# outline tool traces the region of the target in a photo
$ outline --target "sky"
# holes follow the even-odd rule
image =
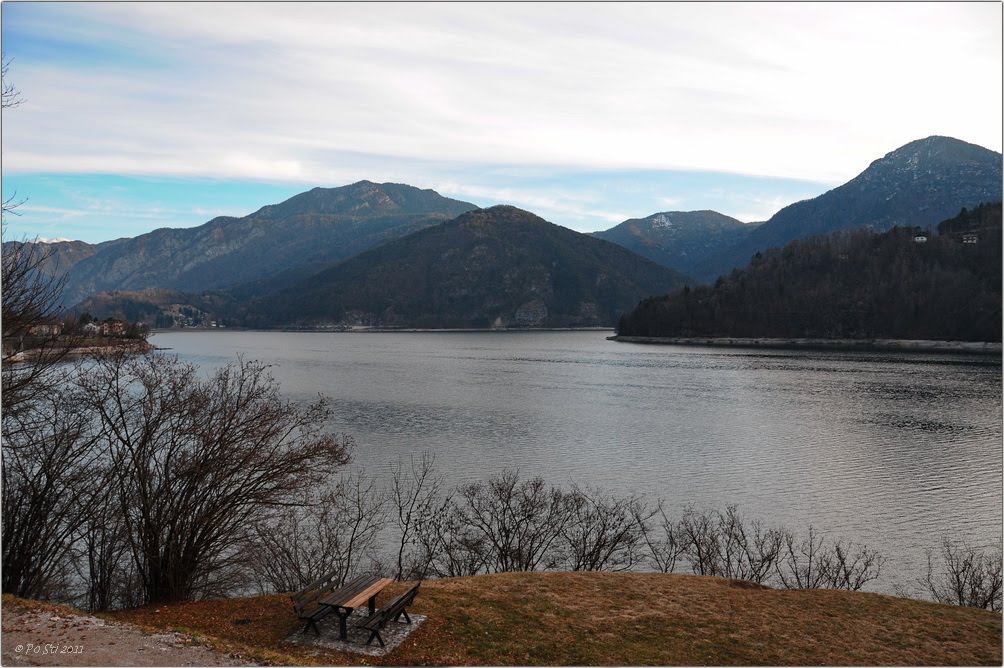
[[[513,204],[578,231],[604,230],[624,220],[661,211],[713,209],[748,222],[765,220],[786,204],[818,195],[852,178],[885,154],[914,139],[943,134],[1002,151],[1002,5],[998,3],[183,3],[63,3],[3,2],[0,26],[9,82],[21,92],[22,104],[2,111],[2,195],[23,203],[3,221],[5,238],[73,238],[94,243],[166,227],[192,227],[219,215],[244,215],[310,188],[342,186],[359,180],[406,183],[480,205]]]

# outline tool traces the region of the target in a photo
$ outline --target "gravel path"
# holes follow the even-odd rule
[[[202,646],[190,644],[190,638],[174,633],[146,634],[134,626],[83,615],[72,615],[41,610],[30,610],[4,604],[2,617],[2,666],[229,666],[250,664]]]

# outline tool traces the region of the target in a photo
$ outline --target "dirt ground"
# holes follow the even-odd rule
[[[175,633],[146,634],[133,625],[106,621],[96,617],[22,608],[3,605],[2,617],[2,666],[220,666],[251,665],[240,660],[191,643],[191,638]]]

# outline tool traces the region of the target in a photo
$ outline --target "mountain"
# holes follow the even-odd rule
[[[747,225],[738,220],[714,211],[705,210],[686,212],[677,211],[657,213],[641,219],[630,219],[608,230],[592,233],[597,237],[620,245],[660,264],[685,273],[701,260],[732,247],[751,233],[757,224]]]
[[[3,242],[2,252],[8,252],[28,244],[34,252],[44,254],[39,270],[51,276],[63,275],[80,262],[92,256],[99,251],[101,245],[94,245],[81,241],[67,240],[63,239],[55,240],[45,240],[40,239],[26,242],[16,241]]]
[[[690,272],[697,278],[709,281],[738,267],[746,266],[756,252],[783,245],[795,239],[860,227],[883,231],[898,225],[928,227],[954,215],[963,207],[972,207],[982,202],[999,200],[1002,196],[1002,157],[999,153],[949,137],[934,136],[912,142],[875,161],[863,172],[847,183],[810,200],[801,201],[784,208],[734,246],[695,265]]]
[[[160,229],[137,237],[107,242],[92,256],[77,263],[69,274],[63,302],[72,305],[95,293],[116,290],[134,291],[154,288],[198,292],[254,283],[267,290],[269,278],[292,272],[296,279],[303,278],[295,272],[306,266],[309,274],[381,243],[452,218],[478,207],[469,203],[443,197],[431,190],[421,190],[407,185],[363,181],[339,188],[315,188],[275,205],[266,206],[245,217],[218,217],[198,227],[183,229]]]
[[[862,228],[796,240],[784,246],[759,253],[748,267],[719,278],[714,285],[682,290],[662,297],[647,299],[619,322],[619,333],[626,336],[688,337],[877,338],[988,341],[1001,341],[1002,256],[1001,203],[997,202],[966,210],[937,226],[942,233],[934,237],[919,227],[895,228],[881,234]]]
[[[468,212],[453,220],[415,233],[358,255],[290,288],[250,305],[247,324],[255,326],[323,326],[356,325],[431,328],[458,327],[549,327],[613,325],[621,313],[635,305],[643,297],[685,285],[688,277],[638,256],[617,245],[555,225],[511,205]]]

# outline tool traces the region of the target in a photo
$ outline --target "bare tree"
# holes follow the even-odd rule
[[[281,508],[267,519],[257,523],[250,542],[251,570],[262,593],[295,591],[329,573],[337,571],[339,584],[359,570],[357,565],[363,556],[371,555],[377,537],[385,522],[385,499],[376,490],[375,479],[362,472],[355,472],[341,478],[335,485],[314,499],[303,496],[298,505]]]
[[[12,60],[4,54],[0,58],[2,61],[2,70],[0,70],[0,79],[2,79],[2,108],[5,109],[17,107],[23,102],[20,91],[9,81],[9,72]]]
[[[256,524],[249,540],[250,569],[257,582],[260,594],[296,591],[327,573],[335,570],[337,557],[334,549],[330,546],[331,534],[326,528],[332,519],[330,509],[322,506],[310,505],[304,500],[304,506],[279,508],[269,518]]]
[[[776,565],[776,572],[781,586],[791,589],[825,588],[858,591],[867,583],[878,578],[885,560],[878,552],[863,545],[856,545],[839,539],[828,546],[823,535],[818,533],[810,526],[807,538],[801,542],[789,531],[784,531],[784,544],[781,556]]]
[[[0,84],[2,84],[2,110],[14,108],[22,104],[23,100],[20,92],[9,79],[10,66],[12,61],[5,54],[0,56]],[[2,201],[2,216],[12,213],[16,213],[16,208],[22,204],[24,200],[17,200],[16,192]]]
[[[375,478],[360,470],[343,477],[334,490],[321,501],[330,506],[335,516],[339,519],[342,530],[340,538],[336,543],[342,569],[340,582],[344,582],[347,577],[358,570],[360,561],[372,550],[376,539],[386,522],[386,498],[377,491]]]
[[[1002,550],[1000,542],[993,548],[977,548],[962,542],[955,542],[944,539],[940,550],[941,564],[936,568],[933,554],[929,550],[927,573],[921,584],[928,594],[938,602],[985,609],[1002,612]]]
[[[434,512],[430,514],[428,521],[416,526],[416,537],[418,553],[413,561],[416,574],[421,580],[430,573],[438,577],[473,576],[488,570],[491,550],[489,542],[483,532],[472,527],[452,496],[446,496]]]
[[[643,543],[643,533],[636,518],[645,514],[642,502],[635,497],[617,498],[599,491],[573,486],[572,491],[566,495],[569,517],[560,534],[558,546],[565,556],[563,565],[573,571],[620,571],[632,569],[641,559],[641,547]]]
[[[867,583],[878,578],[885,560],[878,552],[863,545],[844,544],[842,540],[837,540],[834,544],[829,564],[829,588],[842,589],[853,591],[858,591]]]
[[[664,504],[660,499],[653,511],[649,510],[643,505],[636,506],[632,511],[646,549],[646,556],[648,564],[658,572],[669,573],[674,571],[677,563],[684,551],[685,545],[680,539],[680,530],[675,522],[665,512]]]
[[[139,605],[144,601],[138,596],[137,575],[129,551],[127,529],[115,491],[112,471],[96,469],[92,472],[99,481],[97,492],[87,514],[80,519],[79,537],[75,542],[75,554],[74,563],[78,577],[85,587],[83,605],[90,611],[105,611],[116,608]]]
[[[68,568],[70,551],[80,526],[90,513],[98,491],[102,463],[88,416],[68,387],[52,387],[48,393],[23,404],[17,413],[5,413],[3,418],[2,489],[2,588],[4,592],[31,598],[48,598],[51,594],[51,583],[58,573]]]
[[[570,519],[568,498],[559,489],[546,486],[542,478],[537,477],[521,482],[517,471],[507,470],[483,483],[479,482],[462,486],[459,491],[460,499],[458,506],[460,516],[465,524],[484,537],[488,550],[485,560],[491,572],[533,571],[542,568],[553,567],[555,560],[551,554],[551,548]]]
[[[737,505],[728,505],[724,513],[716,510],[700,513],[691,506],[686,509],[679,524],[678,541],[682,544],[683,552],[695,573],[741,579],[762,584],[772,577],[784,543],[784,532],[776,528],[768,528],[759,520],[748,521],[739,513]]]
[[[142,356],[109,355],[98,362],[77,381],[100,423],[100,438],[115,473],[115,484],[133,559],[142,581],[147,603],[186,599],[214,589],[241,560],[240,548],[246,544],[247,534],[270,510],[296,503],[296,493],[331,474],[348,460],[348,442],[321,431],[329,410],[323,400],[304,407],[282,401],[276,384],[262,364],[242,360],[217,370],[207,381],[199,378],[196,368],[150,352]]]
[[[60,380],[52,374],[64,359],[71,342],[59,339],[57,330],[46,327],[59,316],[63,280],[45,272],[43,268],[50,259],[51,251],[46,245],[34,243],[11,242],[3,244],[2,264],[2,311],[0,318],[2,325],[2,410],[4,416],[16,411],[23,403],[44,398]]]
[[[418,554],[412,555],[410,568],[406,569],[406,552],[419,544],[418,534],[421,528],[431,522],[442,506],[441,491],[444,483],[442,477],[434,472],[435,457],[425,451],[417,463],[413,455],[409,457],[409,465],[406,469],[400,457],[392,469],[391,500],[394,512],[394,518],[399,534],[395,579],[403,580],[407,570],[409,578],[415,576],[423,578],[428,569],[430,553],[426,550],[419,550]]]
[[[829,580],[829,559],[824,550],[823,543],[824,537],[816,532],[811,525],[808,530],[808,537],[799,543],[793,533],[787,532],[784,538],[784,546],[782,556],[777,565],[778,576],[783,587],[789,589],[807,589],[827,587]]]
[[[692,505],[687,505],[678,524],[678,541],[681,546],[683,555],[690,565],[693,572],[700,575],[720,575],[719,559],[720,549],[720,537],[718,533],[713,514],[706,512],[702,513],[697,511]]]

